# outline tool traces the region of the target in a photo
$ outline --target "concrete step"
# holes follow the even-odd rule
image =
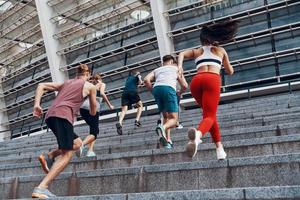
[[[194,162],[201,161],[216,160],[215,145],[211,144],[203,144],[199,145],[199,149],[197,155],[192,159],[186,156],[185,151],[185,147],[177,147],[171,150],[169,149],[153,149],[120,153],[104,154],[98,154],[98,156],[93,158],[87,158],[78,159],[74,157],[69,166],[63,171],[68,172],[74,172],[98,169],[105,169],[123,167],[131,167],[145,165],[162,164],[184,162]],[[275,137],[259,138],[224,142],[224,146],[228,156],[228,158],[236,158],[253,156],[272,155],[283,154],[292,152],[295,153],[300,153],[300,134],[295,135],[279,136]],[[10,164],[5,163],[0,165],[0,177],[10,177],[43,174],[39,164],[36,157],[30,160],[33,162]]]
[[[263,200],[283,200],[300,199],[300,185],[297,186],[282,186],[260,187],[231,188],[212,189],[204,190],[193,190],[179,191],[159,192],[137,193],[120,194],[102,195],[78,196],[67,196],[52,198],[50,199],[57,200],[61,200],[66,199],[79,200],[83,199],[88,200],[155,200],[159,199],[168,200],[188,200],[186,199],[193,200]]]
[[[250,123],[254,120],[258,120],[258,121],[259,123],[263,123],[258,119],[261,119],[267,116],[281,115],[286,114],[286,115],[293,114],[295,114],[294,115],[298,113],[300,116],[300,108],[296,108],[294,109],[283,109],[267,111],[262,111],[258,113],[245,113],[243,112],[238,114],[228,115],[227,114],[222,116],[222,119],[218,118],[219,122],[220,125],[225,127],[236,126],[243,123],[243,121],[247,120],[249,124]],[[123,132],[128,134],[139,132],[150,127],[153,129],[156,125],[157,120],[153,120],[155,121],[147,121],[147,123],[142,123],[142,128],[135,128],[132,124],[124,123]],[[180,121],[184,124],[188,125],[193,124],[198,124],[203,115],[197,114],[193,115],[185,115],[181,117]],[[108,135],[112,134],[116,134],[116,130],[115,125],[114,123],[104,125],[100,124],[100,133],[103,133]],[[234,122],[238,121],[238,123]]]
[[[184,129],[173,131],[172,136],[175,148],[171,150],[163,149],[157,149],[157,137],[154,132],[155,124],[160,115],[145,116],[141,118],[143,128],[135,129],[133,125],[134,119],[126,119],[123,128],[126,135],[120,136],[116,134],[115,122],[100,123],[101,133],[95,147],[98,157],[92,158],[73,159],[66,169],[54,182],[50,187],[51,191],[60,196],[71,195],[71,199],[81,198],[106,199],[198,199],[299,199],[300,175],[300,93],[290,95],[284,94],[268,96],[247,100],[241,100],[219,106],[218,116],[225,148],[229,159],[222,161],[216,161],[215,146],[211,143],[209,133],[203,138],[204,143],[200,145],[197,156],[193,159],[186,157],[184,150],[187,140],[186,131],[191,126],[196,126],[202,114],[199,109],[185,110],[180,113],[181,120],[184,124]],[[33,189],[44,175],[36,159],[37,155],[43,152],[56,147],[56,139],[52,133],[0,143],[0,199],[29,197]],[[88,129],[88,126],[78,126],[74,128],[81,136],[85,136]],[[78,198],[72,196],[84,195]]]
[[[255,111],[259,111],[260,112],[270,110],[282,109],[287,108],[287,104],[283,107],[278,105],[274,105],[272,104],[270,105],[265,105],[267,106],[259,105],[255,105],[252,107],[248,109],[243,109],[238,111],[234,110],[229,112],[223,112],[219,110],[219,114],[220,122],[222,122],[222,117],[224,114],[231,115],[243,114],[251,112],[251,113],[255,113]],[[195,117],[201,117],[198,115],[201,115],[200,109],[192,109],[194,110],[182,111],[180,114],[181,118],[183,118],[183,120],[186,116],[195,115]],[[156,122],[159,117],[159,115],[154,115],[156,116],[148,116],[141,119],[142,124],[146,121],[152,121],[152,120]],[[133,126],[134,120],[135,119],[127,119],[129,120],[125,120],[123,129],[124,128],[125,130],[127,126]],[[105,129],[110,128],[115,128],[114,125],[112,127],[111,124],[102,124],[101,128]],[[228,119],[227,115],[226,118],[224,119]]]
[[[300,93],[298,92],[296,93],[291,93],[293,94],[286,93],[274,95],[270,95],[261,97],[257,97],[248,99],[241,100],[230,102],[232,103],[227,103],[222,105],[223,108],[238,108],[242,106],[257,105],[269,103],[273,103],[280,104],[285,103],[289,101],[298,100],[300,99]]]
[[[258,126],[263,125],[269,125],[273,124],[282,123],[286,121],[292,122],[293,121],[297,121],[300,114],[300,108],[294,109],[295,108],[291,109],[277,110],[270,112],[264,112],[265,116],[259,116],[256,112],[255,116],[250,117],[250,119],[243,119],[227,122],[220,122],[220,126],[222,131],[226,131],[226,129],[232,130],[233,127],[236,128],[240,126],[242,127],[246,127],[254,124]],[[2,146],[8,149],[11,147],[15,147],[16,143],[20,146],[25,146],[39,142],[48,141],[50,137],[52,141],[55,139],[52,134],[47,133],[40,136],[36,136],[37,138],[36,140],[35,137],[19,140],[14,140]],[[150,131],[154,131],[154,128],[157,122],[152,121],[140,128],[135,128],[127,129],[127,133],[124,129],[124,135],[129,134],[134,134],[146,132]],[[109,134],[101,134],[106,132],[106,131],[102,131],[98,138],[109,138],[110,136],[116,138],[122,138],[123,136],[117,135],[114,126],[111,130],[107,131]],[[188,122],[183,122],[185,127],[197,126],[198,121],[190,121]],[[86,133],[89,127],[85,127],[84,133]],[[79,135],[83,135],[80,132]],[[243,117],[238,116],[241,118]],[[102,127],[102,125],[99,126]]]
[[[124,135],[118,138],[102,138],[101,140],[97,140],[95,147],[95,151],[99,154],[106,154],[114,152],[122,152],[138,150],[145,149],[152,149],[157,147],[157,138],[156,134],[142,133],[144,134],[128,135]],[[299,133],[300,129],[300,123],[288,123],[284,124],[265,126],[260,130],[256,127],[250,127],[239,129],[234,132],[231,131],[222,133],[223,141],[229,141],[245,139],[264,137],[277,136],[284,135],[295,134]],[[2,151],[3,156],[0,156],[0,163],[5,162],[26,162],[31,161],[31,157],[35,158],[39,154],[56,147],[56,142],[54,136],[52,141],[46,141],[43,143],[36,143],[36,146],[30,146],[27,150],[23,148],[23,152],[19,152],[18,149],[6,151]],[[184,134],[173,134],[172,138],[175,145],[176,146],[186,145],[187,140],[186,133],[185,131]],[[211,141],[209,133],[203,137],[204,143]],[[20,158],[16,161],[15,158]],[[183,130],[184,131],[188,130],[187,129]]]
[[[226,127],[223,125],[228,124],[228,126],[231,124],[236,125],[231,121],[243,120],[245,119],[251,122],[251,119],[255,119],[259,121],[260,117],[272,116],[282,114],[293,114],[300,113],[300,107],[298,108],[283,109],[248,113],[240,112],[242,113],[232,115],[224,114],[220,120],[219,118],[220,125]],[[140,129],[134,128],[133,125],[126,122],[123,129],[125,134],[132,134],[141,131],[145,128],[150,126],[151,127],[156,125],[156,122],[159,117],[160,116],[156,115],[153,121],[150,120],[143,124],[143,127]],[[14,140],[9,143],[4,143],[0,146],[6,147],[10,145],[15,147],[15,143],[20,143],[24,142],[26,143],[35,142],[35,140],[45,139],[50,136],[51,138],[51,134],[46,135],[45,134],[37,136],[32,136],[29,138],[25,138]],[[114,123],[105,123],[100,125],[100,133],[104,133],[99,135],[99,137],[104,137],[116,135],[116,129]],[[183,116],[181,120],[185,125],[190,125],[190,119],[192,118],[196,120],[192,124],[198,124],[197,118],[199,121],[202,115],[195,114],[195,116],[191,115],[189,117]],[[75,127],[75,131],[79,133],[86,132],[89,128],[86,126],[81,126],[79,127]],[[142,120],[147,119],[154,116],[149,116],[147,117],[143,117]]]
[[[149,132],[143,132],[142,134],[138,134],[126,136],[120,139],[111,140],[109,137],[108,140],[97,140],[95,149],[98,153],[103,154],[111,153],[116,152],[126,152],[138,150],[153,149],[157,147],[157,137],[154,131]],[[296,134],[300,132],[300,122],[293,122],[291,123],[287,123],[257,127],[256,126],[252,127],[240,128],[232,130],[222,131],[222,140],[226,141],[244,139],[261,137],[280,136],[278,135]],[[49,141],[40,142],[34,146],[30,146],[22,148],[22,152],[16,147],[13,149],[0,151],[0,157],[11,155],[12,156],[19,156],[32,155],[32,152],[39,153],[52,149],[57,147],[56,141],[53,135],[53,140]],[[178,132],[173,134],[172,139],[175,146],[180,146],[186,144],[187,140],[186,132],[188,128],[184,128]],[[210,141],[210,134],[206,134],[203,138],[204,142]],[[123,138],[127,136],[127,140]]]
[[[288,185],[292,186],[296,186],[300,185],[300,175],[299,171],[300,159],[300,153],[296,154],[290,154],[266,156],[261,156],[245,158],[237,158],[220,161],[187,162],[171,164],[149,165],[138,167],[120,168],[116,168],[73,173],[63,173],[53,181],[50,187],[51,191],[60,196],[73,195],[71,196],[84,195],[95,195],[125,193],[154,192],[165,191],[194,190],[228,188],[247,187],[263,187],[280,185],[284,186]],[[23,176],[16,178],[0,178],[0,185],[1,191],[0,198],[3,199],[8,197],[12,188],[16,188],[17,197],[29,197],[33,189],[40,181],[44,176]]]

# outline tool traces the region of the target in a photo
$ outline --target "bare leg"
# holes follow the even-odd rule
[[[78,138],[73,141],[73,150],[75,151],[79,149],[82,145],[83,143],[81,139],[81,138],[78,137]]]
[[[62,154],[62,151],[60,149],[57,149],[53,150],[49,152],[48,151],[48,156],[50,159],[54,159]]]
[[[167,130],[171,128],[176,127],[176,125],[178,118],[178,113],[176,112],[172,113],[167,113],[167,122],[163,125],[165,130]]]
[[[60,150],[61,154],[60,153],[61,157],[60,157],[55,161],[48,174],[47,174],[39,185],[38,187],[41,188],[48,188],[48,186],[52,180],[58,176],[64,169],[67,165],[71,159],[73,155],[74,151],[78,150],[80,147],[82,143],[82,139],[78,138],[74,140],[73,149],[74,150]]]
[[[84,139],[83,144],[84,145],[85,145],[93,143],[95,140],[95,136],[93,135],[89,135]]]
[[[95,142],[95,136],[93,135],[89,135],[84,139],[83,144],[84,145],[89,145],[89,151],[93,151],[93,147]]]
[[[163,125],[165,125],[168,121],[168,114],[165,112],[162,113],[163,117]],[[165,129],[166,134],[166,138],[168,142],[171,142],[170,133],[170,129]]]
[[[163,125],[167,123],[168,119],[168,114],[165,112],[162,113],[163,121]]]
[[[95,139],[93,142],[89,143],[89,151],[93,151],[94,143],[95,145]]]
[[[64,169],[67,165],[71,159],[73,155],[74,151],[72,150],[61,150],[62,152],[61,157],[57,159],[51,168],[48,174],[47,174],[39,185],[38,188],[48,188],[48,186],[52,180],[58,176]]]
[[[142,101],[138,101],[140,102],[137,102],[137,107],[138,105],[137,110],[136,121],[139,121],[141,116],[141,114],[143,110],[143,105]]]
[[[62,154],[62,150],[58,149],[54,149],[56,150],[53,150],[49,152],[48,151],[48,155],[50,159],[54,159]],[[80,138],[78,138],[74,140],[73,149],[78,149],[80,146],[82,142]]]
[[[167,129],[166,131],[166,135],[167,137],[166,138],[168,142],[172,143],[171,137],[170,134],[171,129]]]
[[[123,120],[128,109],[128,106],[122,106],[121,111],[119,118],[119,122],[122,126]]]
[[[219,142],[215,143],[215,144],[217,148],[222,147],[223,147],[222,143],[220,142]]]

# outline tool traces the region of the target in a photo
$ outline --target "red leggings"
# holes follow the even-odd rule
[[[200,130],[203,135],[209,131],[211,134],[213,141],[216,143],[221,141],[221,137],[218,123],[216,115],[219,102],[220,98],[220,90],[221,82],[220,75],[214,73],[206,72],[202,72],[194,76],[191,82],[190,86],[190,90],[192,95],[196,101],[203,110],[203,118],[200,122],[198,126],[198,130]]]

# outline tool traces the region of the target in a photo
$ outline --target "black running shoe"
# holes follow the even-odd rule
[[[141,123],[139,121],[135,120],[135,126],[140,127],[141,127]]]
[[[157,125],[161,124],[161,119],[160,119],[158,120],[157,121]]]
[[[120,136],[121,135],[123,134],[122,129],[122,125],[119,123],[116,124],[117,132]]]

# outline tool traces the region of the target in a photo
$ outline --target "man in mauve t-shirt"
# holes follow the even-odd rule
[[[48,91],[59,91],[55,99],[49,108],[45,118],[46,123],[56,137],[58,145],[58,148],[49,152],[49,153],[40,155],[39,158],[42,168],[45,172],[47,174],[38,186],[34,188],[32,195],[33,198],[46,198],[55,197],[55,195],[48,190],[48,186],[52,180],[60,174],[72,158],[74,151],[78,150],[82,144],[82,140],[74,133],[73,124],[80,107],[84,100],[88,97],[90,102],[90,115],[96,115],[96,87],[87,81],[90,76],[90,70],[88,66],[84,64],[80,64],[77,69],[77,77],[73,79],[68,80],[63,83],[40,83],[36,91],[35,102],[33,110],[33,115],[40,118],[43,114],[43,110],[40,105],[42,95]],[[59,155],[59,158],[55,160]]]

